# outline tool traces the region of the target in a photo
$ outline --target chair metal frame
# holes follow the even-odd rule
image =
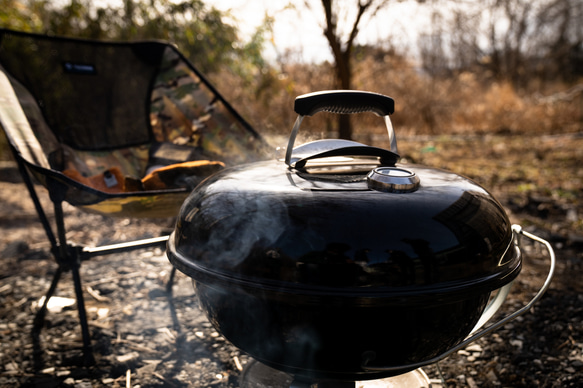
[[[52,297],[64,272],[71,271],[73,279],[75,295],[82,335],[84,364],[91,365],[95,363],[92,348],[88,322],[84,299],[80,270],[81,262],[97,256],[127,252],[139,249],[158,247],[165,247],[170,235],[152,238],[137,240],[121,243],[95,247],[81,246],[69,243],[67,239],[63,209],[64,198],[58,194],[64,191],[58,187],[61,183],[50,178],[47,182],[49,195],[54,207],[56,234],[41,203],[32,178],[24,162],[17,153],[15,149],[11,147],[21,176],[33,202],[40,221],[44,229],[51,246],[51,252],[57,264],[57,268],[43,302],[34,319],[33,331],[39,333],[43,328],[50,298]],[[174,276],[176,270],[173,266],[165,290],[171,295]]]

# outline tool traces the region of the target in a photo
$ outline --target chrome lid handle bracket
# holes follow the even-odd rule
[[[392,123],[389,115],[385,115],[384,117],[385,123],[387,130],[390,143],[390,151],[394,152],[395,154],[399,154],[397,144],[396,137]]]
[[[303,121],[304,115],[299,115],[296,120],[292,129],[292,131],[289,138],[287,148],[286,147],[285,163],[289,166],[291,162],[291,157],[293,150],[293,146],[302,121]]]

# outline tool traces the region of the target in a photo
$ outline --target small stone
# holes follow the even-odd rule
[[[478,344],[472,344],[468,346],[464,349],[470,352],[482,352],[483,350],[483,348]]]
[[[4,367],[6,371],[16,371],[18,368],[17,364],[14,362],[10,362],[6,364],[5,363]]]
[[[0,295],[7,294],[11,292],[13,288],[11,284],[6,284],[0,287]],[[2,328],[3,327],[0,327],[0,331]]]
[[[491,370],[487,373],[487,377],[490,382],[496,382],[498,381],[498,377],[497,376],[493,370]]]

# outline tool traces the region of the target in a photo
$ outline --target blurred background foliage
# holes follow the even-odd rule
[[[348,21],[339,20],[335,1],[321,0],[323,7],[294,3],[295,8],[322,14],[329,8],[331,25],[322,24],[322,32],[333,50],[331,37],[337,39],[350,62],[350,88],[384,93],[396,99],[396,112],[393,118],[398,136],[482,133],[513,134],[548,134],[581,132],[583,123],[583,23],[583,3],[579,0],[495,0],[477,1],[433,0],[431,24],[418,38],[416,58],[391,43],[390,39],[366,46],[342,41],[339,33],[335,38],[330,29]],[[301,48],[280,50],[275,60],[266,60],[263,55],[265,46],[272,44],[272,29],[276,19],[268,14],[252,36],[244,40],[236,27],[228,22],[227,14],[200,0],[126,0],[118,6],[94,6],[90,0],[0,0],[0,27],[51,34],[93,39],[124,40],[164,39],[174,43],[216,85],[218,89],[262,134],[287,135],[294,121],[293,100],[297,95],[319,90],[340,88],[337,57],[333,62],[307,63],[301,59]],[[382,120],[364,114],[348,137],[372,143],[385,132]],[[338,135],[338,123],[329,114],[320,114],[309,120],[310,133],[317,137]],[[389,10],[397,0],[354,0],[340,5],[361,10],[373,19],[375,11],[383,7]],[[431,2],[417,0],[420,6]]]
[[[94,6],[92,0],[65,0],[61,1],[41,0],[0,0],[0,26],[12,29],[56,35],[93,39],[131,41],[153,39],[167,40],[173,43],[204,72],[211,72],[221,65],[230,65],[244,58],[251,61],[261,56],[260,49],[256,42],[250,42],[248,46],[240,46],[236,28],[223,22],[223,13],[213,7],[208,7],[200,0],[185,0],[181,1],[163,0],[124,0],[122,5],[117,8],[113,6],[104,7]]]

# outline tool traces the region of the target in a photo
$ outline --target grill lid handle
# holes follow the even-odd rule
[[[300,96],[295,99],[294,107],[294,111],[303,116],[311,116],[322,111],[339,114],[347,114],[368,112],[372,112],[380,116],[386,116],[394,113],[394,100],[390,97],[381,94],[369,92],[352,90],[341,90],[323,91],[306,94]]]
[[[309,159],[321,158],[330,156],[347,155],[378,156],[383,163],[394,164],[399,158],[394,130],[389,117],[394,111],[394,100],[390,97],[381,94],[363,91],[347,90],[332,90],[311,93],[299,96],[295,99],[294,108],[295,112],[299,114],[290,135],[285,157],[285,162],[289,167],[302,168]],[[390,151],[374,147],[358,144],[358,147],[352,147],[357,144],[342,144],[343,140],[324,140],[312,143],[320,143],[316,147],[299,147],[294,150],[293,146],[302,121],[305,116],[310,116],[323,111],[338,114],[347,114],[371,112],[384,117],[390,142]],[[310,148],[316,152],[306,156],[306,151]],[[302,152],[298,152],[302,148]]]

